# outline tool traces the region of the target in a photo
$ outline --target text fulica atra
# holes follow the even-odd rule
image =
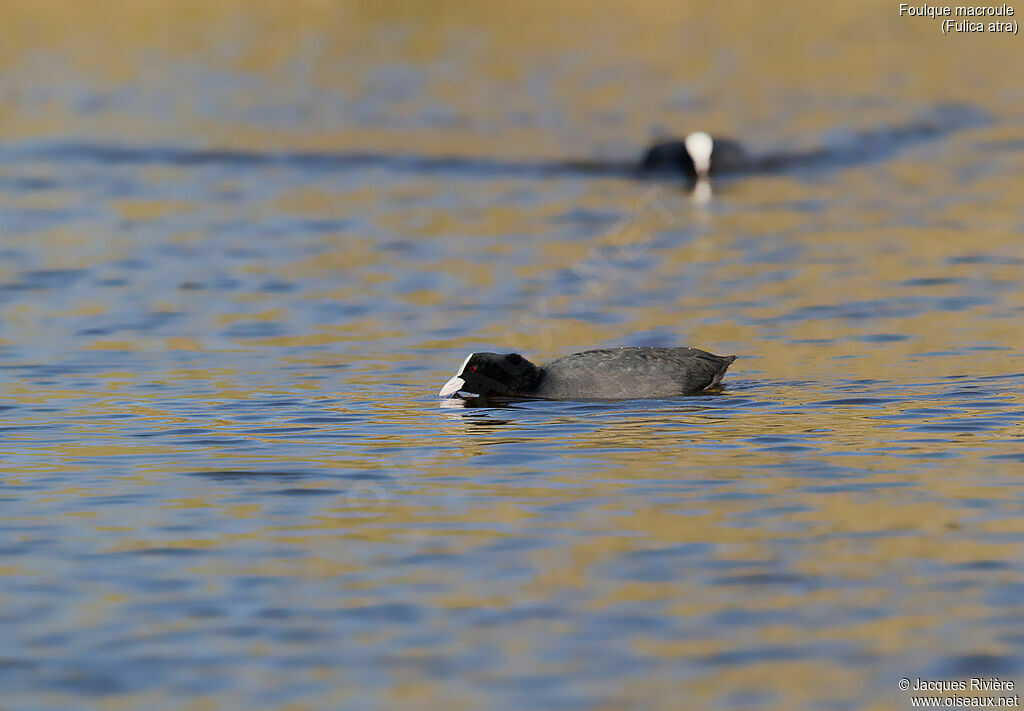
[[[693,348],[624,347],[614,349],[592,350],[567,356],[540,366],[535,365],[518,354],[472,353],[465,360],[456,374],[439,391],[439,397],[450,397],[461,391],[482,396],[529,397],[562,400],[593,399],[663,398],[697,393],[718,384],[736,356],[718,356]]]

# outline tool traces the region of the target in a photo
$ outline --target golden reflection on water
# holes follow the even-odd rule
[[[108,133],[109,117],[104,110],[85,115],[63,101],[83,79],[99,93],[128,86],[159,112],[119,113],[115,131],[123,137],[176,139],[227,146],[311,148],[348,147],[545,157],[562,153],[590,158],[596,144],[637,146],[655,125],[681,132],[692,122],[725,133],[752,129],[767,139],[797,141],[846,119],[866,127],[892,120],[883,101],[858,101],[854,117],[838,98],[893,96],[923,105],[951,99],[978,104],[1010,101],[1021,54],[1013,36],[983,35],[943,37],[933,21],[898,16],[897,4],[882,0],[824,7],[808,0],[785,5],[754,4],[724,9],[698,2],[669,3],[650,0],[612,9],[576,1],[553,4],[526,2],[487,8],[458,0],[428,4],[301,1],[293,3],[119,1],[14,0],[0,8],[0,21],[9,31],[0,58],[16,96],[43,78],[55,92],[28,116],[21,102],[7,102],[0,110],[5,135],[63,135],[69,130]],[[263,98],[279,104],[299,103],[308,114],[299,127],[269,129],[208,113],[185,88],[215,71],[239,72],[265,80]],[[317,103],[317,91],[361,99],[392,90],[379,68],[405,64],[425,69],[422,86],[391,98],[389,116],[403,116],[423,110],[425,98],[444,115],[472,117],[472,121],[446,120],[432,126],[427,140],[419,126],[341,125],[328,102]],[[557,105],[566,115],[543,131],[509,122],[509,115],[543,116],[547,105]],[[709,98],[668,116],[665,109],[679,98],[681,87]],[[232,92],[224,113],[243,108],[259,97]],[[537,71],[551,75],[539,95],[530,85]],[[780,111],[780,102],[796,97],[804,111]],[[595,122],[593,117],[611,114],[615,120]]]

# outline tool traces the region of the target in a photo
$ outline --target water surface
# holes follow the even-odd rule
[[[995,676],[1024,682],[1024,361],[1023,106],[1015,38],[944,38],[926,21],[899,19],[887,3],[794,11],[640,5],[615,15],[575,2],[563,10],[486,12],[461,2],[391,13],[305,3],[295,12],[237,3],[127,6],[113,19],[92,2],[5,5],[0,20],[17,30],[0,57],[9,86],[0,115],[0,372],[3,451],[0,685],[8,709],[649,708],[814,709],[909,708],[897,679]],[[517,350],[538,361],[595,346],[690,345],[739,356],[719,392],[679,400],[587,403],[529,401],[491,408],[433,396],[471,350]],[[567,170],[501,170],[579,160],[628,160],[655,134],[701,127],[742,137],[763,152],[843,145],[861,131],[904,125],[950,101],[984,112],[989,121],[864,160],[721,182],[704,204],[678,184]]]

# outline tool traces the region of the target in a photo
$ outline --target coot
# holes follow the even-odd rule
[[[625,347],[613,349],[592,350],[567,356],[540,366],[535,365],[518,354],[472,353],[465,360],[456,374],[439,391],[439,397],[450,397],[461,391],[482,396],[531,397],[559,400],[648,398],[667,398],[700,392],[719,383],[736,356],[718,356],[693,348]]]
[[[690,133],[683,141],[670,141],[656,144],[648,149],[638,165],[639,172],[643,174],[682,174],[694,181],[722,174],[741,172],[750,168],[752,164],[746,152],[740,144],[734,140],[722,138],[714,138],[703,132]]]

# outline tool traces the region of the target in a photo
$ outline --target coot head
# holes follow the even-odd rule
[[[714,141],[709,134],[702,132],[689,133],[684,140],[686,151],[692,161],[695,173],[698,179],[706,178],[710,170],[712,153],[714,148]]]
[[[494,395],[515,397],[529,392],[537,383],[540,378],[540,370],[532,363],[518,354],[472,353],[465,360],[456,374],[442,388],[439,393],[439,397],[448,397],[460,392],[472,393],[482,396]]]

